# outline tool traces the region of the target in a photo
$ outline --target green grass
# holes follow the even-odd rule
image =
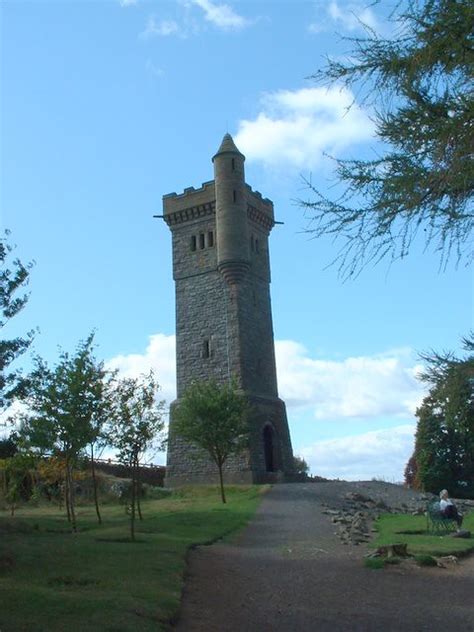
[[[375,570],[379,570],[385,568],[385,562],[387,561],[381,558],[366,558],[364,561],[364,566],[371,569]]]
[[[202,487],[183,490],[162,500],[150,500],[142,503],[143,521],[137,521],[137,543],[129,541],[129,522],[122,505],[103,507],[103,526],[97,524],[93,506],[78,507],[79,533],[71,534],[63,513],[51,506],[34,508],[22,507],[14,518],[0,510],[0,631],[5,632],[41,632],[80,631],[94,632],[156,631],[165,629],[165,623],[177,615],[181,593],[186,553],[191,546],[211,542],[234,533],[246,524],[254,512],[265,488],[253,486],[227,487],[228,501],[224,506],[220,501],[216,487]]]
[[[427,532],[426,517],[403,514],[383,514],[375,523],[378,533],[376,538],[370,545],[375,548],[386,545],[407,543],[409,554],[424,554],[437,556],[448,555],[462,555],[474,551],[474,536],[468,539],[454,538],[450,535],[434,535]],[[463,528],[474,533],[474,511],[464,518]]]
[[[430,555],[424,554],[419,554],[414,556],[414,558],[418,565],[423,566],[436,566],[437,564],[436,559]]]

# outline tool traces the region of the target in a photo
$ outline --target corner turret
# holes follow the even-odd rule
[[[217,257],[217,266],[227,283],[232,285],[240,282],[247,272],[250,266],[249,233],[247,214],[247,202],[244,167],[245,156],[238,150],[230,134],[226,133],[218,151],[213,158],[215,178],[216,206]]]

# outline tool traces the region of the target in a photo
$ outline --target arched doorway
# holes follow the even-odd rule
[[[272,424],[268,423],[263,427],[263,439],[265,463],[265,468],[267,472],[273,472],[279,469],[277,446],[277,439],[275,430]]]

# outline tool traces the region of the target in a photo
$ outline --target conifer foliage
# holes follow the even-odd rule
[[[393,259],[406,257],[420,232],[422,242],[439,252],[442,266],[450,260],[469,262],[472,258],[474,168],[473,161],[474,131],[473,117],[474,109],[473,82],[474,57],[472,35],[474,20],[474,4],[469,0],[416,0],[412,2],[401,2],[392,17],[392,39],[385,39],[366,26],[366,37],[348,39],[352,48],[346,62],[330,58],[326,66],[312,77],[320,83],[335,83],[356,89],[356,98],[368,107],[375,123],[377,136],[382,143],[373,159],[336,160],[336,179],[343,187],[343,194],[337,199],[328,198],[308,181],[310,199],[300,201],[309,220],[308,231],[316,237],[331,235],[343,242],[335,261],[343,278],[355,275],[370,261],[377,262],[386,257]]]
[[[442,354],[432,353],[422,355],[428,367],[422,377],[430,386],[429,392],[416,412],[418,420],[414,453],[410,459],[405,471],[406,483],[436,493],[446,487],[453,495],[464,496],[474,496],[474,334],[463,340],[467,355],[463,358],[457,358],[451,353]]]

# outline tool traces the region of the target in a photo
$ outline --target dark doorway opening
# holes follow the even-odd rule
[[[270,472],[274,472],[277,468],[276,458],[275,448],[276,450],[275,439],[275,433],[273,427],[267,423],[263,430],[263,434],[264,450],[266,471]]]

